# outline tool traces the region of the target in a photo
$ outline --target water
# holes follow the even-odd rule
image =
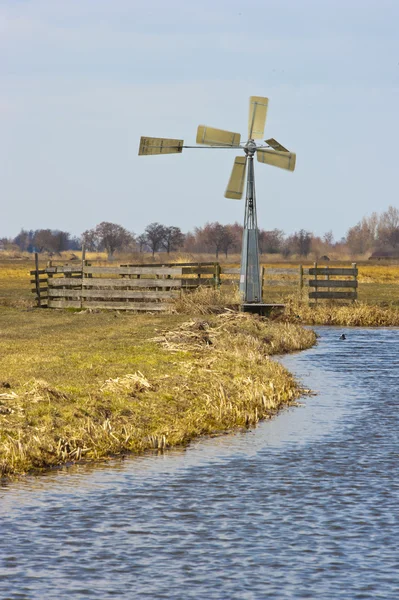
[[[307,386],[317,390],[319,395],[303,400],[304,406],[286,411],[251,432],[198,441],[188,449],[93,467],[74,467],[0,488],[0,598],[141,598],[280,599],[293,598],[341,599],[399,598],[399,524],[398,397],[399,331],[390,329],[349,329],[346,342],[337,340],[343,329],[319,328],[319,345],[308,351],[287,357],[282,361]]]

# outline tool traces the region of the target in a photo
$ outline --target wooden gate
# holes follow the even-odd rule
[[[322,267],[317,267],[317,263],[314,263],[314,268],[309,268],[309,276],[315,277],[309,280],[309,287],[316,291],[309,291],[309,299],[335,299],[356,300],[357,296],[358,280],[357,282],[358,270],[354,262],[351,268]],[[337,279],[337,277],[343,277],[346,279]]]

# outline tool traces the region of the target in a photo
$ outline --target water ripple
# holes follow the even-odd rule
[[[276,598],[393,599],[399,597],[398,505],[399,495],[398,425],[399,331],[394,329],[346,329],[347,341],[338,340],[343,328],[318,328],[319,342],[314,349],[284,358],[283,363],[299,377],[305,386],[318,390],[318,395],[304,400],[305,407],[288,410],[250,432],[199,441],[187,449],[94,467],[79,466],[0,488],[0,597],[5,598],[168,598],[253,599]]]

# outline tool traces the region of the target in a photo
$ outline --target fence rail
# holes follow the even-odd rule
[[[32,291],[36,296],[38,306],[46,306],[50,308],[94,308],[145,311],[166,311],[171,308],[173,302],[182,292],[194,289],[201,285],[218,287],[221,283],[220,276],[221,269],[219,263],[197,263],[150,265],[93,266],[90,262],[83,260],[81,264],[54,265],[51,261],[45,268],[39,269],[38,258],[36,254],[35,270],[31,271],[33,287]]]
[[[54,308],[97,308],[142,311],[165,311],[170,309],[174,300],[184,293],[201,286],[210,286],[215,287],[230,285],[239,286],[240,268],[216,263],[151,264],[95,265],[83,259],[80,263],[58,265],[50,261],[46,267],[39,267],[37,255],[35,257],[35,270],[30,271],[31,277],[32,291],[36,296],[38,306]],[[352,300],[357,298],[358,283],[357,279],[358,271],[354,263],[351,268],[335,267],[318,267],[316,263],[313,267],[304,269],[302,265],[287,267],[262,267],[261,272],[264,301],[283,301],[286,295],[303,292],[305,285],[309,288],[309,298],[317,300],[322,298]]]
[[[314,279],[309,279],[309,287],[316,291],[309,291],[309,298],[317,300],[320,299],[339,299],[356,300],[357,296],[358,280],[357,282],[358,270],[356,267],[356,263],[352,263],[352,268],[317,267],[317,263],[315,263],[313,268],[309,268],[309,275],[313,275]],[[349,278],[343,280],[331,279],[329,277],[344,277]],[[342,288],[352,288],[352,291],[342,291]],[[323,289],[319,292],[320,288],[328,288],[327,291]],[[319,276],[325,277],[325,279],[318,279]],[[351,277],[354,279],[349,279]]]

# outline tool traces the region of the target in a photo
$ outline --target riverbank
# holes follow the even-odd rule
[[[300,323],[308,325],[321,325],[363,327],[395,327],[399,326],[399,307],[390,305],[372,305],[361,302],[342,304],[331,302],[322,301],[315,303],[304,302],[297,299],[291,299],[286,302],[286,306],[284,312],[276,317],[278,321],[289,323]]]
[[[130,315],[114,313],[80,313],[0,307],[0,475],[6,478],[80,460],[100,460],[110,456],[187,444],[194,437],[255,425],[258,420],[269,418],[282,407],[294,402],[302,393],[296,381],[279,363],[270,359],[271,355],[308,348],[315,343],[315,334],[296,324],[275,323],[233,312],[194,318],[183,315]]]

